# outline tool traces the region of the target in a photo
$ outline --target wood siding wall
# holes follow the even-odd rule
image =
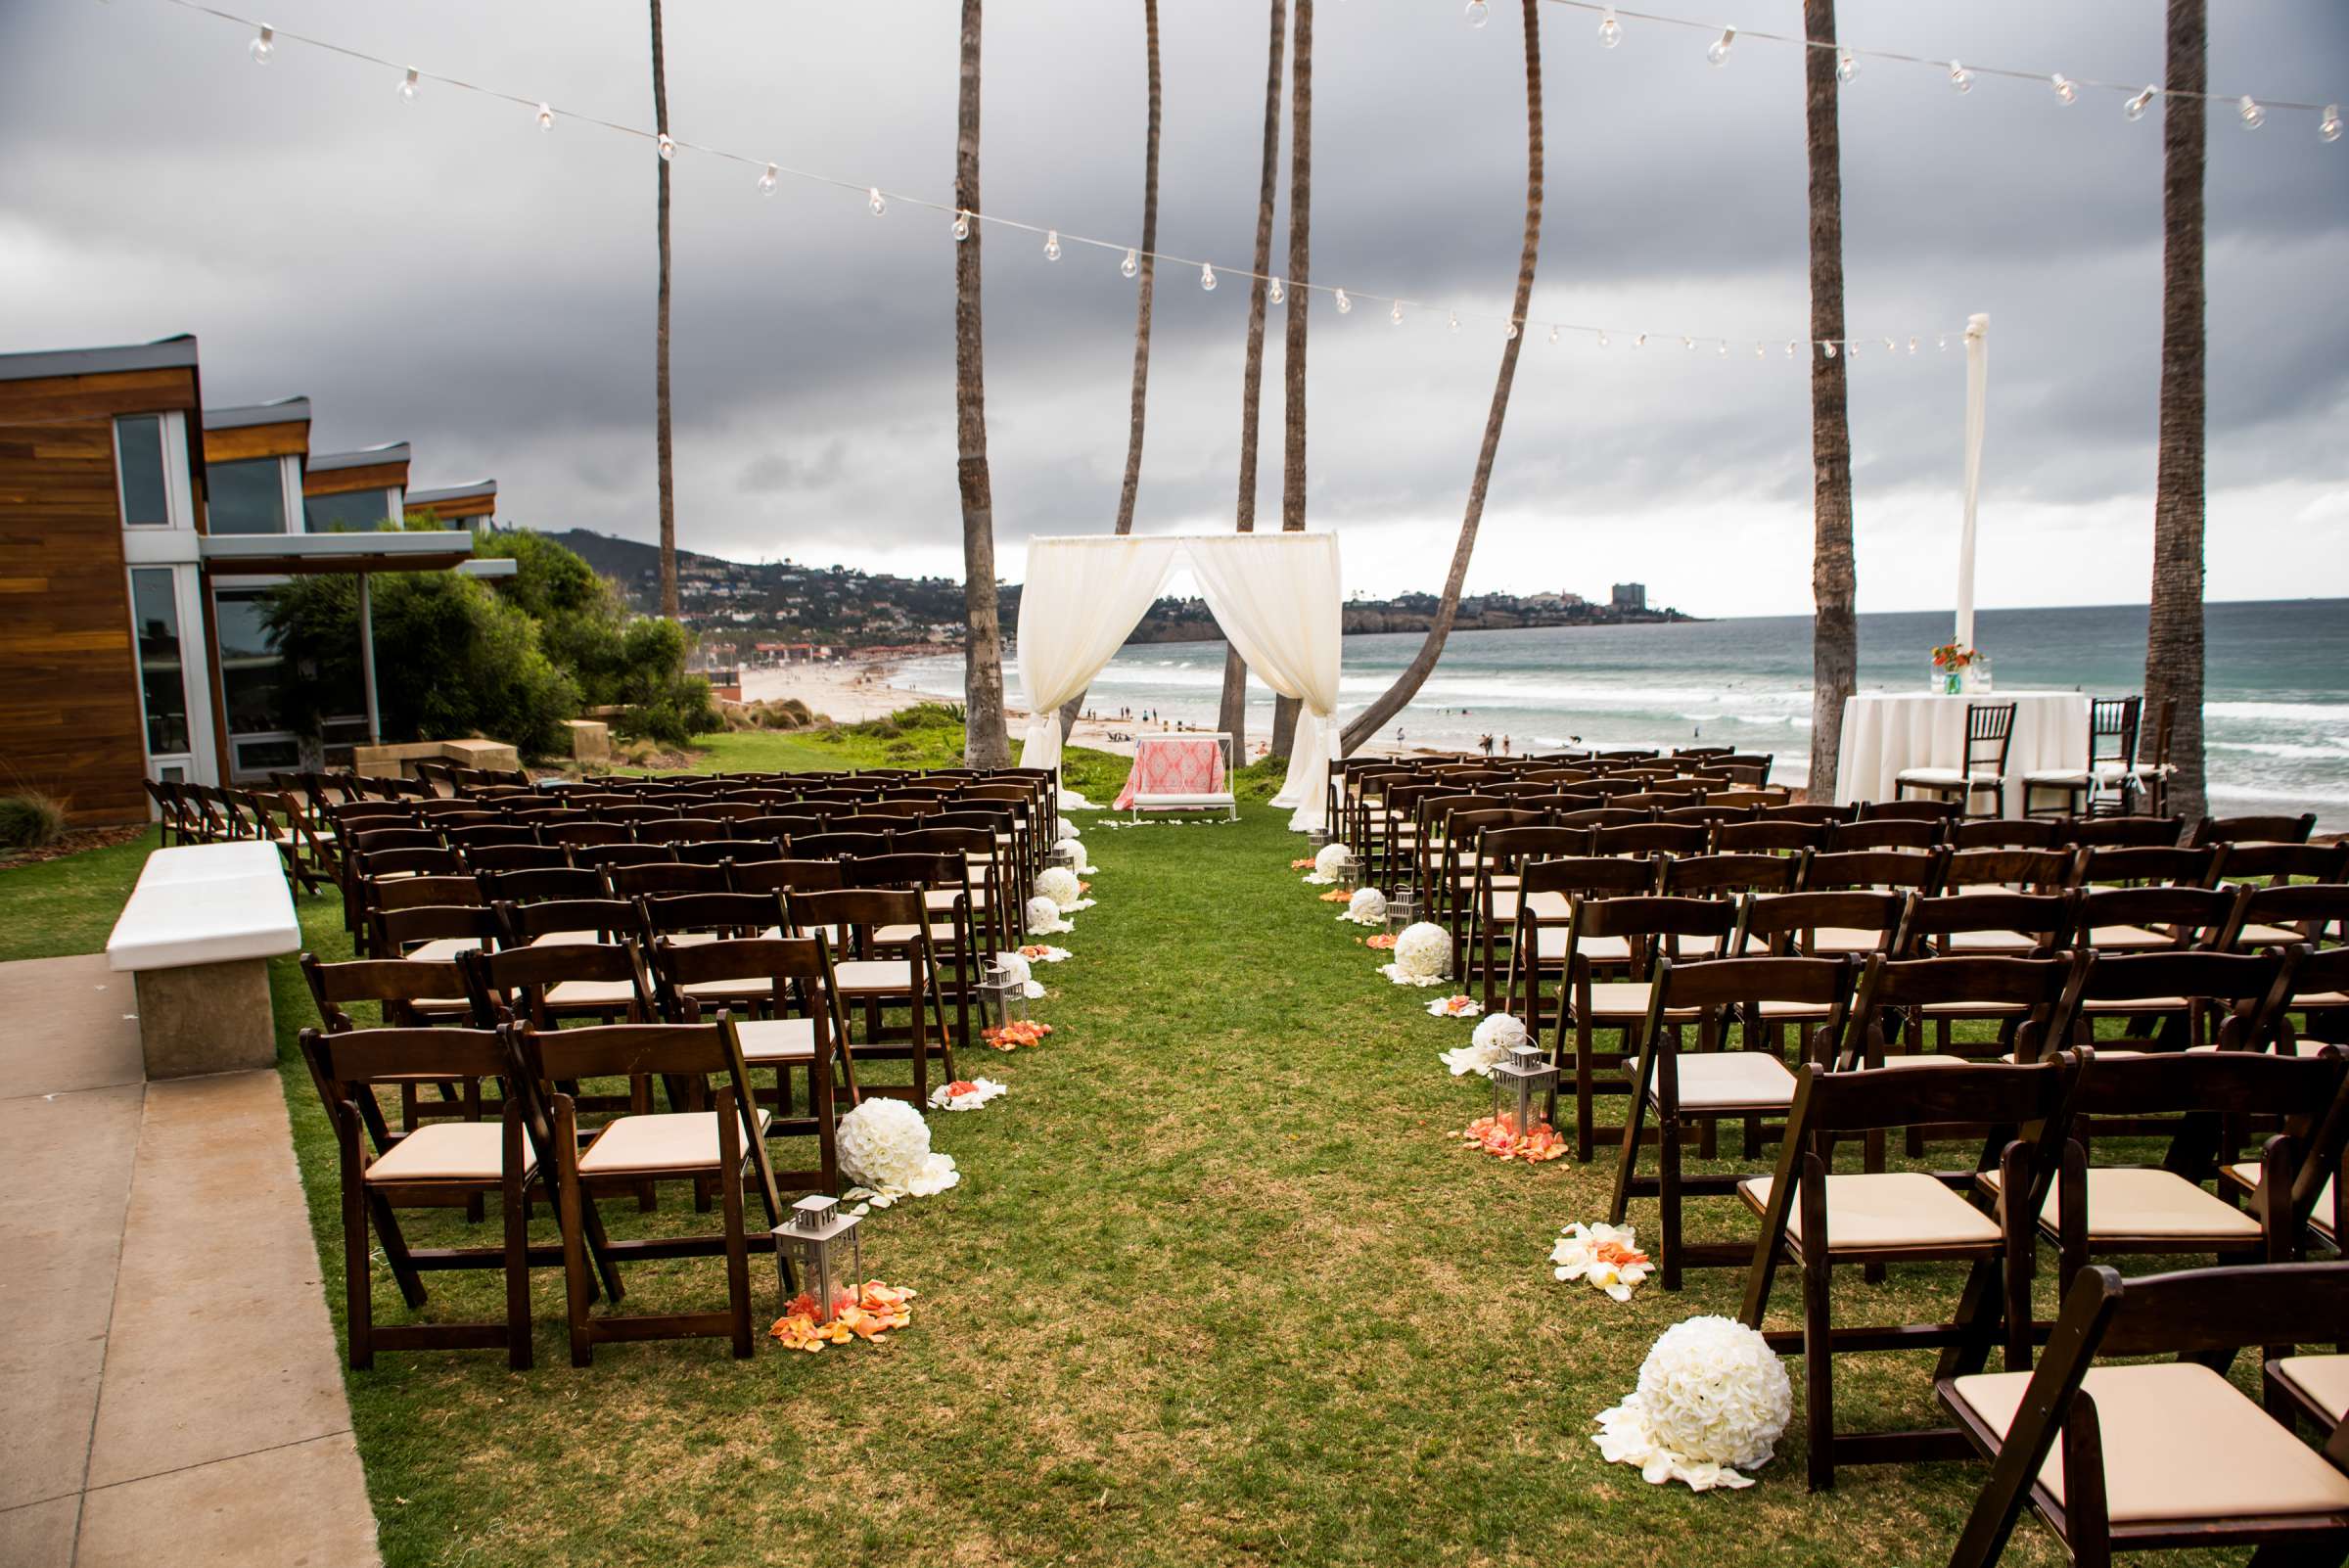
[[[305,496],[343,494],[371,489],[404,488],[407,481],[408,464],[396,462],[322,471],[305,471],[302,490]]]

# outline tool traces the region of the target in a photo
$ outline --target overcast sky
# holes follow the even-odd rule
[[[513,520],[653,537],[654,155],[644,143],[432,84],[403,107],[393,73],[288,42],[256,69],[240,27],[156,0],[0,0],[0,351],[200,336],[208,402],[314,397],[313,449],[411,439],[417,488],[495,477]],[[1710,615],[1798,612],[1809,606],[1809,371],[1782,346],[1808,331],[1801,54],[1749,36],[1715,69],[1701,34],[1634,22],[1603,51],[1589,12],[1543,6],[1549,184],[1534,316],[1614,325],[1613,342],[1527,343],[1469,586],[1521,592],[1644,579],[1653,598]],[[2105,92],[2065,109],[2046,85],[1982,77],[1961,97],[1939,69],[1869,62],[1842,99],[1848,319],[1855,335],[1925,338],[1920,355],[1861,353],[1851,375],[1862,609],[1936,608],[1952,599],[1968,312],[1994,320],[1979,598],[1984,605],[2142,601],[2148,576],[2160,315],[2161,110],[2131,125]],[[790,179],[763,201],[742,165],[685,152],[674,162],[674,376],[679,542],[717,554],[960,575],[953,438],[951,241],[935,213]],[[1521,27],[1510,4],[1473,30],[1454,0],[1319,0],[1314,43],[1313,277],[1434,303],[1395,328],[1378,307],[1313,312],[1310,522],[1341,531],[1351,589],[1438,586],[1472,472],[1515,275],[1524,181]],[[2214,114],[2208,174],[2210,596],[2349,594],[2349,140],[2322,145],[2313,114],[2276,112],[2256,133]],[[950,0],[813,4],[670,0],[667,52],[676,136],[944,202],[951,197],[958,7]],[[1016,579],[1028,534],[1108,530],[1124,460],[1134,295],[1112,254],[990,230],[985,243],[990,431],[1001,570]],[[985,207],[1005,216],[1124,242],[1139,233],[1144,63],[1139,0],[995,0],[986,42]],[[650,126],[644,6],[596,0],[268,0],[268,22],[583,113]],[[1245,268],[1253,234],[1267,27],[1262,0],[1163,0],[1162,250]],[[1147,531],[1230,526],[1247,292],[1239,277],[1207,294],[1193,270],[1160,273],[1139,526]],[[2160,0],[1844,0],[1840,30],[1852,44],[2121,82],[2162,76]],[[2224,0],[2213,8],[2212,87],[2321,102],[2349,98],[2349,9],[2335,0]],[[1267,351],[1262,522],[1279,517],[1279,310]],[[1794,0],[1732,0],[1725,12],[1749,28],[1800,31]],[[1735,353],[1629,346],[1636,330],[1730,338]]]

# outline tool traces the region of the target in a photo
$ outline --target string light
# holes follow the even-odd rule
[[[1832,341],[1826,341],[1822,346],[1824,356],[1829,359],[1835,359],[1838,354],[1838,346]]]
[[[1456,310],[1448,311],[1448,329],[1455,333],[1459,330],[1459,319]]]
[[[1489,20],[1489,7],[1486,0],[1468,0],[1464,15],[1468,25],[1479,28],[1484,27]]]
[[[2258,102],[2248,94],[2238,101],[2238,117],[2246,130],[2256,130],[2265,123],[2265,112]]]
[[[1727,357],[1728,350],[1728,345],[1726,339],[1719,344],[1717,354],[1720,357]]]
[[[1859,72],[1860,66],[1858,57],[1851,49],[1839,47],[1836,74],[1841,82],[1848,83],[1854,80]]]
[[[1762,358],[1766,357],[1766,351],[1764,344],[1758,340],[1755,345],[1755,357]]]
[[[1602,47],[1611,49],[1616,47],[1622,42],[1623,30],[1612,6],[1608,6],[1604,12],[1598,27],[1598,41]]]
[[[1790,339],[1785,346],[1785,353],[1787,358],[1791,359],[1796,356],[1798,347],[1797,341]]]
[[[1696,346],[1693,337],[1683,335],[1681,341],[1684,348],[1692,352]]]
[[[654,143],[665,161],[681,147],[758,169],[756,187],[761,196],[772,196],[783,175],[862,195],[874,216],[882,215],[893,199],[950,217],[952,237],[959,243],[969,240],[980,221],[1042,236],[1048,257],[1067,244],[1081,244],[1123,254],[1120,271],[1129,278],[1138,276],[1142,252],[1125,244],[1082,235],[1062,236],[1057,230],[955,207],[900,192],[893,193],[703,144],[679,141],[662,132],[575,111],[565,112],[576,121]],[[253,31],[247,49],[259,61],[258,44],[296,43],[398,73],[397,90],[402,102],[413,102],[428,72],[362,50],[299,33],[280,33],[273,26],[198,0],[167,0],[171,4]],[[431,74],[431,80],[447,87],[512,103],[530,113],[541,128],[551,131],[556,112],[548,102],[443,74]],[[1613,6],[1590,0],[1549,0],[1600,15],[1602,41],[1612,48],[1622,32]],[[1608,331],[1590,324],[1553,321],[1545,324],[1552,344],[1560,341],[1563,330],[1593,334],[1602,346],[1612,342]],[[1216,281],[1214,264],[1154,251],[1155,260],[1176,265],[1199,264],[1203,291],[1213,291]],[[1350,314],[1354,302],[1348,289],[1327,285],[1304,285],[1329,294],[1339,314]],[[2335,105],[2319,130],[2326,140],[2337,139],[2340,124]],[[1528,324],[1506,316],[1498,318],[1509,339],[1520,337]],[[1284,279],[1267,278],[1269,299],[1279,302],[1287,292]],[[1366,299],[1390,299],[1393,318],[1399,321],[1404,300],[1375,293]],[[1725,50],[1737,34],[1734,27],[1724,29],[1719,43]],[[1677,19],[1640,16],[1640,20],[1694,25]],[[1455,309],[1447,311],[1447,321],[1456,326],[1461,314]],[[2312,108],[2272,101],[2264,107]],[[1644,346],[1648,333],[1635,336],[1634,346]],[[1726,350],[1727,338],[1706,337]],[[1692,348],[1696,340],[1683,336],[1683,344]],[[1240,275],[1254,279],[1259,275],[1243,270]],[[1616,21],[1611,33],[1605,23]]]
[[[2129,99],[2124,107],[2124,116],[2132,122],[2142,119],[2152,100],[2160,90],[2156,85],[2148,84],[2140,92]]]
[[[1960,94],[1971,92],[1972,74],[1958,62],[1953,59],[1950,63],[1949,75],[1950,85]]]
[[[1515,342],[1520,335],[1520,329],[1518,324],[1513,320],[1507,324],[1504,336],[1505,341]]]
[[[1062,249],[1057,228],[1048,231],[1044,247],[1044,254],[1047,260],[1055,262],[1061,258]]]
[[[2319,125],[2319,136],[2321,141],[2329,144],[2339,142],[2343,132],[2343,119],[2340,106],[2336,104],[2326,105]]]
[[[1918,340],[1914,335],[1908,339],[1908,351],[1911,356],[1914,356],[1918,350]]]
[[[270,63],[274,53],[274,28],[265,23],[258,26],[256,35],[249,46],[249,53],[255,65],[265,66]]]
[[[1402,300],[1398,300],[1392,302],[1390,313],[1390,324],[1396,326],[1400,326],[1404,319],[1404,312]]]
[[[2078,95],[2077,86],[2061,72],[2055,72],[2050,78],[2052,90],[2061,104],[2070,106],[2076,103]]]
[[[1596,346],[1600,348],[1605,348],[1609,346],[1610,340],[1608,333],[1602,329],[1596,335]]]
[[[1718,39],[1707,49],[1707,58],[1710,64],[1717,68],[1725,65],[1736,36],[1737,29],[1732,25],[1724,28]]]

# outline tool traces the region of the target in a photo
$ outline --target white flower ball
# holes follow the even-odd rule
[[[956,1184],[959,1176],[950,1157],[931,1152],[929,1128],[920,1111],[903,1100],[875,1095],[864,1100],[840,1119],[836,1133],[841,1172],[848,1179],[882,1194],[929,1195]]]
[[[1074,930],[1073,924],[1063,917],[1059,907],[1050,898],[1039,896],[1029,899],[1024,907],[1026,932],[1030,935],[1043,935]]]
[[[1034,884],[1036,896],[1050,900],[1057,909],[1065,909],[1079,900],[1082,896],[1076,873],[1064,867],[1049,867],[1037,875]]]
[[[1317,852],[1314,857],[1314,873],[1328,881],[1340,880],[1351,868],[1353,863],[1352,851],[1342,842],[1332,842]]]
[[[1056,844],[1056,849],[1069,853],[1072,869],[1080,873],[1090,873],[1093,869],[1082,841],[1066,833]]]
[[[1032,999],[1041,998],[1045,993],[1045,989],[1034,980],[1031,962],[1019,952],[1006,950],[997,954],[995,961],[999,971],[1008,973],[1018,981],[1022,994]]]
[[[1384,893],[1373,885],[1355,890],[1349,901],[1345,918],[1359,924],[1369,925],[1382,924],[1386,918],[1387,906]]]
[[[1660,1336],[1640,1368],[1635,1396],[1653,1443],[1687,1463],[1748,1469],[1767,1463],[1791,1415],[1790,1384],[1782,1360],[1758,1331],[1726,1316],[1706,1315],[1677,1323]]]
[[[1508,1052],[1527,1041],[1529,1033],[1515,1016],[1505,1013],[1494,1013],[1479,1024],[1472,1037],[1474,1045],[1497,1061],[1505,1058]]]
[[[1450,977],[1451,961],[1451,938],[1442,926],[1422,921],[1407,927],[1398,938],[1393,952],[1393,968],[1405,979],[1414,984],[1429,983]]]

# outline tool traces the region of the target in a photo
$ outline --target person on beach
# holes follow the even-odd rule
[[[1500,739],[1500,750],[1502,758],[1507,758],[1510,754],[1510,739],[1505,733]]]

